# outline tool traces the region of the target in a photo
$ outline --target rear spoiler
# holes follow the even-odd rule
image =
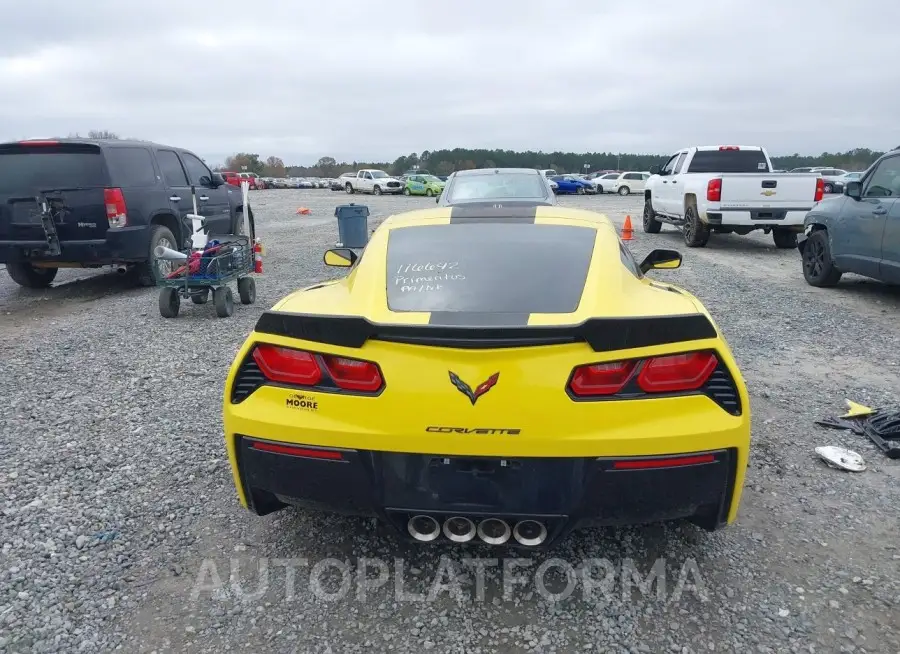
[[[360,348],[369,340],[464,349],[489,349],[548,345],[587,342],[596,353],[715,338],[719,335],[710,320],[702,314],[650,317],[616,318],[594,318],[575,325],[547,326],[468,326],[379,324],[357,316],[334,316],[268,311],[261,315],[255,327],[255,332],[298,339],[341,347]]]

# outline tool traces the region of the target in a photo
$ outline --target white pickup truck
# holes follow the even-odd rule
[[[643,228],[646,233],[657,234],[665,222],[682,228],[685,243],[689,248],[706,246],[711,232],[745,234],[761,229],[772,234],[777,248],[795,248],[807,213],[824,195],[823,179],[818,174],[773,173],[771,161],[765,149],[757,146],[717,146],[686,147],[672,155],[662,167],[654,166],[645,185],[644,198]]]
[[[402,193],[404,185],[397,179],[388,175],[385,171],[373,169],[364,169],[357,172],[356,177],[349,177],[345,178],[345,191],[349,194],[358,193],[371,193],[375,195],[390,194],[398,194]]]

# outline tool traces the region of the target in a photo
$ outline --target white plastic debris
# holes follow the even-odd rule
[[[815,448],[815,452],[827,463],[831,466],[836,468],[854,472],[860,472],[866,470],[866,465],[862,457],[858,453],[842,447],[834,446],[821,446]]]

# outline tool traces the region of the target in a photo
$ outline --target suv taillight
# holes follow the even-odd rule
[[[117,228],[127,226],[127,210],[124,196],[120,188],[108,188],[104,190],[104,201],[106,209],[107,218],[110,228]]]
[[[814,197],[814,201],[818,202],[822,200],[824,196],[824,180],[821,176],[816,179],[816,188]]]
[[[707,202],[717,202],[721,201],[722,182],[722,178],[715,178],[708,181],[707,194]]]
[[[334,386],[342,390],[360,393],[376,393],[382,389],[384,382],[380,369],[377,364],[368,361],[315,353],[268,344],[260,344],[255,347],[252,356],[263,375],[272,382],[301,387]]]

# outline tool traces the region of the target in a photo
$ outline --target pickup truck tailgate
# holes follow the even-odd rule
[[[761,208],[769,208],[777,210],[809,210],[815,203],[818,174],[805,174],[739,173],[716,176],[721,178],[721,199],[717,205],[722,209]]]

